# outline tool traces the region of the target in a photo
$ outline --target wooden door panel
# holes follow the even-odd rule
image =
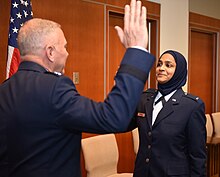
[[[124,47],[121,43],[117,35],[117,33],[115,29],[114,28],[116,25],[122,27],[123,27],[123,15],[119,13],[111,13],[110,11],[109,16],[109,26],[107,27],[109,32],[108,44],[107,60],[107,93],[109,92],[114,84],[114,77],[120,64],[122,58],[124,54],[126,49]]]
[[[200,97],[205,103],[206,107],[206,113],[211,113],[213,109],[214,103],[213,99],[214,91],[213,93],[214,79],[214,75],[213,73],[215,69],[213,66],[214,66],[214,60],[213,51],[214,39],[213,34],[203,32],[195,31],[191,31],[191,57],[189,67],[189,92]]]

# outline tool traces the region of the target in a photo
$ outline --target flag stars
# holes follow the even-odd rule
[[[13,5],[13,8],[18,8],[19,3],[18,5],[15,1],[12,5]]]
[[[23,6],[24,4],[24,0],[20,0],[20,2]]]
[[[18,29],[15,27],[12,29],[13,33],[18,33]]]
[[[11,17],[10,19],[10,23],[14,23],[14,18]]]
[[[23,26],[24,22],[25,22],[33,17],[32,7],[31,0],[10,0],[11,4],[11,12],[9,22],[10,24],[8,36],[8,59],[9,62],[7,64],[7,72],[6,74],[7,78],[13,74],[13,72],[11,69],[11,66],[15,71],[18,65],[16,64],[11,65],[11,61],[14,60],[20,61],[20,57],[16,55],[9,55],[14,53],[14,50],[18,50],[17,47],[18,47],[17,40],[17,36],[19,32],[20,27]],[[9,74],[9,71],[12,71],[12,73]]]
[[[21,16],[20,12],[16,14],[17,16],[17,18],[21,19],[22,18],[22,14]]]
[[[29,5],[27,1],[25,1],[24,4],[26,7]]]
[[[28,15],[27,11],[23,10],[25,18],[28,16]]]

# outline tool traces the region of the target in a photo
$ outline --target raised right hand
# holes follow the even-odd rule
[[[125,12],[124,19],[124,29],[120,28],[119,26],[115,26],[117,33],[121,42],[124,46],[126,48],[132,47],[133,46],[137,46],[145,48],[147,48],[148,40],[148,32],[146,22],[146,9],[145,7],[141,5],[141,1],[131,0],[130,5],[127,5],[126,4],[124,14]]]

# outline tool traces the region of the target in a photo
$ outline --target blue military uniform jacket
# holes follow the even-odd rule
[[[174,94],[168,101],[159,113],[153,125],[151,124],[154,99],[157,94],[157,90],[153,89],[150,89],[145,92],[142,95],[133,124],[133,126],[138,126],[140,141],[139,148],[135,164],[134,177],[201,177],[206,177],[206,129],[205,125],[206,121],[204,110],[204,103],[197,97],[183,92],[182,89],[177,90]]]
[[[144,87],[144,85],[155,58],[148,53],[138,49],[129,48],[126,52],[119,69],[115,77],[115,85],[110,93],[104,102],[96,102],[80,95],[77,91],[74,84],[68,77],[62,76],[47,72],[42,66],[32,62],[22,62],[19,67],[18,72],[0,86],[0,177],[80,177],[80,162],[81,132],[103,133],[118,132],[125,131],[134,113]]]

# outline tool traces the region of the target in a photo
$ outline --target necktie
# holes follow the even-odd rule
[[[162,101],[162,105],[164,106],[166,102],[166,101],[164,97],[165,96],[161,96],[155,103],[155,105],[161,101]]]

